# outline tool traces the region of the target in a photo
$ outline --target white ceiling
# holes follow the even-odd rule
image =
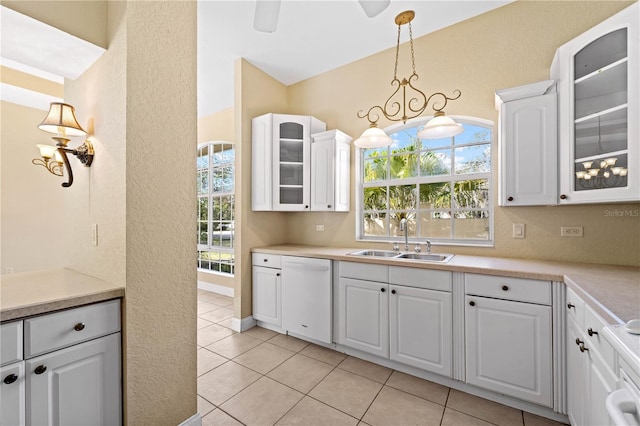
[[[405,10],[415,10],[416,16],[412,24],[414,38],[424,35],[504,5],[512,1],[458,0],[425,0],[415,1],[393,0],[388,8],[374,18],[368,18],[356,0],[282,0],[277,30],[273,33],[261,33],[253,29],[255,0],[198,0],[198,116],[202,117],[232,106],[234,90],[233,76],[234,60],[242,57],[287,86],[395,46],[397,38],[397,27],[394,21],[396,15]],[[408,31],[403,27],[401,42],[408,41]]]

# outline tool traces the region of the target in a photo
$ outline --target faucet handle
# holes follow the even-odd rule
[[[399,251],[399,247],[398,242],[393,242],[393,251]]]
[[[417,242],[415,247],[414,250],[416,253],[420,253],[421,251],[420,243],[418,242]]]
[[[425,245],[426,243],[426,251],[427,253],[431,253],[431,246],[432,244],[430,240],[426,240]]]

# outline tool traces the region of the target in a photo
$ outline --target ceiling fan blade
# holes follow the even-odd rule
[[[390,5],[390,0],[358,0],[361,7],[365,13],[370,19],[376,16],[386,9]]]
[[[273,33],[277,27],[281,0],[256,0],[256,4],[254,18],[254,29],[261,32]]]

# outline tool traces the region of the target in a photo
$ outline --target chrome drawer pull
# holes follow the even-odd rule
[[[75,323],[74,330],[77,331],[81,331],[85,328],[85,324],[81,322],[76,324]]]

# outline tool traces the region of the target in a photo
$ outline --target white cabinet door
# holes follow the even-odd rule
[[[449,377],[452,375],[452,295],[448,292],[437,291],[408,287],[391,285],[389,298],[390,330],[390,359]]]
[[[349,211],[350,205],[350,145],[351,137],[338,130],[332,130],[312,135],[311,152],[311,211]]]
[[[281,269],[268,268],[253,266],[252,287],[253,317],[257,320],[266,322],[274,325],[281,326],[282,322],[282,307],[281,303],[282,299],[281,274]]]
[[[120,333],[116,333],[25,361],[27,394],[26,403],[26,425],[121,425],[121,404]]]
[[[586,360],[579,350],[579,343],[576,345],[576,339],[583,340],[581,333],[573,321],[569,320],[567,323],[567,340],[566,344],[567,360],[567,385],[568,407],[568,417],[572,425],[584,425],[584,409],[584,396],[587,391],[587,380],[585,375],[586,367]]]
[[[20,426],[25,424],[25,386],[24,361],[20,361],[5,366],[0,369],[0,426]]]
[[[267,114],[262,116],[257,117],[252,120],[252,171],[251,175],[252,183],[251,194],[253,211],[269,211],[273,210],[273,182],[272,180],[274,163],[273,156],[273,114]]]
[[[560,171],[560,204],[640,201],[640,82],[640,50],[639,35],[640,5],[635,3],[563,45],[557,50],[551,69],[551,77],[558,81],[559,109]]]
[[[466,346],[466,365],[467,383],[549,407],[553,405],[551,307],[539,305],[471,296],[466,296],[465,318]]]
[[[389,358],[389,341],[388,284],[340,277],[339,283],[339,334],[338,343],[386,358]]]
[[[500,110],[500,192],[499,201],[502,206],[546,205],[557,204],[557,188],[558,184],[557,173],[557,96],[556,92],[503,103]]]
[[[331,298],[331,261],[327,259],[316,259],[287,256],[282,256],[282,328],[289,332],[330,344],[332,340],[332,331],[331,315],[332,311]]]

